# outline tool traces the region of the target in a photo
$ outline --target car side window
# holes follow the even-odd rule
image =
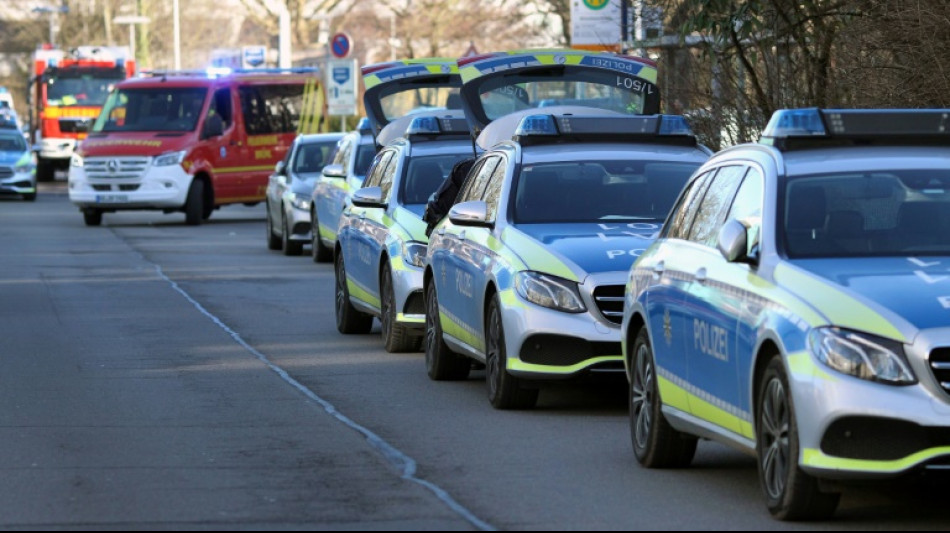
[[[727,218],[739,220],[746,224],[749,229],[748,247],[747,252],[751,252],[754,246],[758,244],[761,227],[761,220],[763,209],[763,175],[757,168],[751,167],[739,187]]]
[[[689,184],[687,189],[680,197],[674,210],[669,218],[669,222],[664,229],[664,237],[669,238],[686,239],[689,229],[697,210],[699,204],[716,170],[711,170],[699,176]]]
[[[721,167],[708,188],[702,199],[688,235],[688,240],[709,246],[715,246],[719,231],[724,221],[726,212],[734,197],[737,189],[743,177],[747,170],[746,166],[737,165]]]
[[[370,172],[363,184],[364,187],[379,186],[384,172],[393,155],[393,151],[384,151],[377,155],[376,159],[371,167]]]
[[[463,189],[460,193],[458,199],[458,203],[481,199],[484,190],[489,178],[502,158],[497,156],[487,157],[484,163],[478,169],[477,174],[470,173]]]
[[[390,198],[393,182],[399,157],[394,151],[393,154],[386,166],[381,176],[379,185],[381,189],[383,201],[388,202]]]
[[[488,221],[494,222],[498,211],[502,189],[507,167],[506,161],[499,158],[499,162],[495,167],[488,179],[488,183],[482,196],[487,205],[487,217]]]

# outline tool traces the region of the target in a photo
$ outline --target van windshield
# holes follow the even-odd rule
[[[92,130],[96,132],[112,132],[121,131],[132,132],[155,131],[193,131],[196,127],[207,93],[207,88],[176,88],[161,87],[142,89],[121,89],[111,93]]]

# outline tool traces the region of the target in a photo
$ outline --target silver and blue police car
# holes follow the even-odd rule
[[[611,54],[561,50],[503,53],[462,62],[462,103],[479,146],[487,150],[474,164],[447,218],[440,222],[430,236],[425,271],[427,373],[432,380],[465,379],[474,365],[485,365],[489,402],[498,409],[529,408],[536,404],[541,380],[571,378],[593,370],[622,371],[620,325],[625,278],[632,262],[651,243],[688,176],[711,155],[689,132],[681,116],[640,115],[655,108],[655,66],[637,59]]]
[[[349,132],[340,139],[334,156],[330,163],[323,168],[322,174],[318,176],[314,185],[310,207],[311,217],[312,257],[314,262],[323,263],[332,261],[336,240],[336,233],[344,206],[348,203],[350,194],[360,187],[376,153],[376,147],[369,121],[365,116],[354,131]]]
[[[266,240],[269,250],[282,250],[285,255],[296,256],[301,254],[304,245],[312,242],[311,229],[311,200],[315,184],[323,169],[332,158],[343,133],[298,134],[284,159],[275,165],[275,171],[269,177],[265,192],[266,220]]]
[[[424,304],[422,296],[422,269],[427,239],[422,218],[427,201],[449,174],[456,162],[475,156],[464,115],[457,107],[459,80],[456,62],[435,57],[421,60],[410,60],[380,69],[370,66],[364,70],[364,77],[381,78],[376,82],[368,78],[364,101],[368,117],[374,128],[377,146],[381,147],[361,188],[353,193],[340,218],[335,257],[336,286],[335,305],[337,328],[341,333],[364,333],[370,331],[374,317],[379,317],[386,350],[390,352],[416,351],[420,346],[424,322]],[[423,89],[431,89],[427,98]],[[393,120],[397,113],[405,114]]]
[[[17,195],[28,201],[32,201],[36,199],[37,189],[35,166],[32,154],[21,132],[15,127],[0,127],[0,195]]]
[[[659,237],[632,267],[626,289],[623,324],[624,357],[630,386],[630,430],[635,456],[646,467],[683,467],[691,462],[698,438],[711,438],[757,456],[760,482],[771,514],[785,520],[829,517],[836,510],[842,485],[833,480],[885,477],[950,465],[950,167],[950,110],[840,110],[798,109],[776,112],[758,143],[741,145],[719,152],[696,172],[680,196]]]

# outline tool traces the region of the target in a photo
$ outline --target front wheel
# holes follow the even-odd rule
[[[536,404],[539,393],[539,389],[535,387],[528,387],[519,379],[507,372],[507,360],[503,326],[501,318],[500,304],[497,293],[490,302],[487,316],[486,339],[486,379],[489,399],[492,406],[498,409],[527,409],[532,407]]]
[[[313,261],[317,263],[326,263],[331,261],[333,257],[333,252],[331,248],[326,246],[322,241],[320,237],[319,224],[316,211],[314,211],[311,218],[312,222],[312,245],[311,249]]]
[[[372,329],[373,316],[359,311],[351,303],[348,291],[344,261],[341,253],[337,255],[335,266],[335,315],[338,332],[346,334],[367,333]]]
[[[804,472],[798,465],[799,446],[796,417],[785,369],[781,356],[775,354],[769,362],[759,384],[756,406],[757,424],[756,423],[758,468],[760,483],[767,499],[767,507],[772,515],[781,520],[817,520],[829,518],[835,513],[841,494],[821,492],[817,479]]]
[[[88,208],[83,210],[83,214],[84,222],[86,226],[101,226],[103,214],[101,210],[92,208]]]
[[[629,393],[629,410],[631,439],[636,458],[646,468],[680,468],[689,466],[695,454],[697,443],[697,438],[679,432],[671,427],[661,412],[662,404],[658,390],[655,362],[646,327],[639,331],[633,346],[634,354]]]
[[[194,179],[192,182],[188,192],[184,208],[185,214],[186,224],[191,226],[200,225],[204,217],[204,181],[200,179]]]
[[[385,350],[390,353],[396,353],[417,351],[420,344],[420,337],[413,331],[397,322],[398,311],[395,299],[391,270],[387,261],[384,265],[380,276],[381,308],[380,318],[382,335],[385,342]]]
[[[466,357],[453,352],[444,341],[441,327],[439,306],[434,281],[431,281],[425,289],[426,309],[426,327],[424,339],[424,346],[426,367],[429,378],[434,381],[464,380],[468,377],[472,366],[471,361]]]

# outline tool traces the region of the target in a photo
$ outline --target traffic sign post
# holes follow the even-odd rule
[[[356,59],[330,59],[327,63],[325,84],[327,89],[328,115],[333,116],[349,116],[357,114],[357,97],[358,67]]]
[[[347,34],[341,32],[333,35],[329,42],[329,50],[332,56],[337,59],[343,59],[347,58],[351,51],[351,40]]]

